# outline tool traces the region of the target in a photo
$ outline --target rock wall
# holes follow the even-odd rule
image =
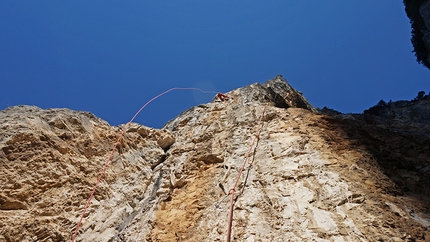
[[[264,110],[261,130],[237,189],[234,207],[232,241],[430,241],[430,204],[426,190],[407,191],[389,175],[368,143],[374,141],[374,137],[364,135],[359,125],[366,123],[358,117],[317,113],[301,94],[288,85],[280,76],[264,84],[255,84],[229,92],[230,100],[222,102],[212,102],[191,108],[166,124],[164,129],[156,130],[135,124],[128,130],[109,167],[85,218],[77,241],[225,241],[229,203],[228,195],[255,135],[258,121]],[[86,201],[108,154],[121,128],[111,126],[90,114],[61,109],[43,110],[33,107],[14,107],[0,112],[1,127],[0,176],[0,241],[62,241],[70,239]],[[428,153],[422,153],[422,160],[430,160]]]
[[[87,200],[106,160],[120,132],[121,127],[113,127],[104,121],[89,113],[73,111],[65,109],[53,109],[43,110],[36,107],[21,106],[8,108],[0,113],[0,241],[69,241]],[[136,209],[140,209],[145,204],[152,204],[158,186],[152,182],[160,174],[153,171],[154,167],[165,159],[165,151],[174,141],[172,134],[165,130],[156,130],[135,124],[132,124],[114,154],[113,159],[96,192],[89,209],[89,214],[84,220],[81,230],[84,234],[81,238],[86,241],[92,240],[105,241],[117,234],[120,227],[127,225],[127,220]]]

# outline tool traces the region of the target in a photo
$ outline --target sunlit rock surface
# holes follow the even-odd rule
[[[156,130],[133,123],[116,150],[82,224],[77,241],[225,241],[229,202],[228,194],[236,179],[256,132],[258,121],[265,109],[257,142],[236,190],[232,231],[232,241],[430,241],[430,203],[429,199],[430,155],[428,123],[420,124],[422,117],[414,122],[370,114],[362,115],[326,114],[317,112],[302,95],[279,76],[263,84],[255,84],[228,92],[229,101],[208,103],[191,108],[166,124],[163,130]],[[36,107],[22,106],[0,111],[0,241],[70,241],[86,202],[112,148],[124,126],[114,127],[91,114],[63,109],[42,110]],[[422,100],[416,103],[428,109],[429,103]]]

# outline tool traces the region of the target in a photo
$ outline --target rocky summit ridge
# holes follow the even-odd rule
[[[215,101],[193,107],[167,123],[163,129],[153,129],[133,122],[127,129],[97,190],[81,226],[77,241],[225,241],[229,203],[228,195],[255,135],[258,120],[264,111],[260,133],[236,192],[231,241],[430,241],[430,105],[428,96],[405,103],[384,103],[364,114],[343,114],[327,109],[318,111],[280,76],[263,84],[256,83],[227,93],[229,100],[220,102]],[[86,202],[108,155],[124,126],[115,127],[89,113],[62,109],[42,109],[32,106],[17,106],[0,111],[0,241],[70,241]]]

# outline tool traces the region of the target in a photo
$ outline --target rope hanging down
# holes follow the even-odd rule
[[[151,99],[140,108],[132,118],[125,126],[123,130],[120,134],[110,153],[109,157],[108,157],[100,174],[89,198],[85,206],[75,231],[72,237],[72,242],[74,242],[78,233],[80,227],[82,223],[82,221],[89,206],[91,201],[104,173],[105,173],[106,169],[110,162],[117,147],[131,123],[145,107],[158,98],[174,90],[195,90],[199,91],[203,93],[217,93],[218,96],[220,93],[212,91],[204,91],[198,88],[172,88],[156,96]]]
[[[261,126],[262,119],[264,115],[267,105],[267,103],[264,107],[258,123],[257,129],[253,140],[247,153],[242,166],[239,172],[233,187],[230,190],[229,194],[231,195],[230,204],[230,208],[228,218],[227,231],[226,238],[226,242],[230,242],[231,237],[232,221],[233,217],[234,201],[234,196],[235,190],[239,182],[240,177],[248,161],[249,157],[252,152],[254,144],[257,139],[259,139],[259,134]]]

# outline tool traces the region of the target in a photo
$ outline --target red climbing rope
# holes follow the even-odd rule
[[[264,108],[260,117],[255,135],[253,140],[247,153],[242,166],[237,177],[233,187],[230,190],[229,194],[231,194],[230,205],[227,228],[226,241],[226,242],[230,242],[231,237],[232,221],[233,217],[234,201],[234,196],[235,190],[239,182],[240,177],[243,171],[251,153],[252,152],[255,141],[259,138],[259,134],[261,126],[262,119],[264,115],[267,105],[267,103],[264,107]]]
[[[112,158],[116,148],[120,142],[132,121],[134,120],[143,109],[153,101],[162,96],[174,90],[195,90],[199,91],[203,93],[217,93],[219,92],[209,91],[204,91],[198,88],[172,88],[162,93],[161,93],[150,100],[141,107],[132,118],[125,126],[113,147],[109,156],[105,163],[103,168],[99,176],[90,196],[85,206],[75,231],[72,237],[72,242],[74,242],[78,233],[80,227],[82,223],[82,221],[89,206],[91,201],[104,173]]]

